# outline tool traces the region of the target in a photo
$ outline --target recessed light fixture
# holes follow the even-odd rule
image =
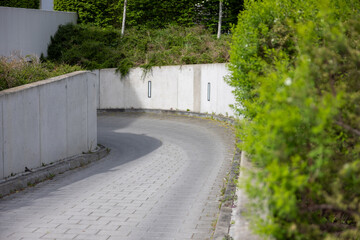
[[[209,82],[207,86],[207,100],[210,101],[210,97],[211,87],[211,83]]]
[[[151,81],[148,81],[148,98],[151,98]]]

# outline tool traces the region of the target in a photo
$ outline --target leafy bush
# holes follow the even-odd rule
[[[218,41],[209,31],[200,26],[185,28],[178,26],[170,26],[164,29],[155,29],[151,30],[131,28],[121,37],[120,31],[112,28],[103,29],[98,27],[87,25],[75,25],[69,24],[61,27],[52,39],[48,49],[48,59],[59,63],[76,64],[80,65],[88,69],[113,68],[118,68],[123,75],[127,73],[131,67],[142,66],[146,67],[155,66],[189,64],[220,62],[226,62],[229,57],[228,53],[229,47],[227,41],[231,36],[226,35]]]
[[[360,30],[360,22],[359,17],[360,5],[359,1],[325,0],[320,1],[306,0],[247,1],[246,10],[240,15],[238,25],[235,30],[231,50],[231,68],[232,76],[228,81],[234,87],[238,104],[237,111],[245,117],[237,131],[243,142],[240,147],[249,154],[258,171],[250,172],[248,181],[242,185],[253,200],[252,209],[254,213],[267,212],[266,217],[253,214],[253,226],[258,233],[278,239],[358,239],[360,235],[360,193],[359,189],[360,157],[360,86],[359,82],[360,52],[359,48]]]
[[[23,8],[38,9],[40,4],[40,0],[3,0],[0,2],[0,6],[9,7]]]
[[[35,57],[28,57],[13,56],[9,57],[0,57],[0,91],[10,88],[34,82],[61,75],[75,71],[81,70],[80,66],[71,66],[63,64],[59,65],[49,62],[42,63]]]

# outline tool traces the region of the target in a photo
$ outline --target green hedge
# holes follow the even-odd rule
[[[237,100],[237,111],[245,117],[238,129],[239,136],[243,141],[240,147],[248,153],[258,171],[249,172],[249,179],[240,186],[245,188],[251,199],[252,225],[257,233],[277,239],[359,239],[360,233],[360,88],[359,80],[360,76],[360,2],[356,0],[271,0],[255,1],[249,0],[246,4],[246,10],[240,15],[238,24],[235,30],[231,50],[231,68],[232,75],[228,81],[234,87]]]
[[[39,9],[40,1],[38,0],[3,0],[1,1],[0,2],[0,6],[8,7],[25,8],[35,9]]]
[[[120,1],[114,0],[68,0],[54,0],[54,10],[63,11],[78,12],[78,19],[79,23],[91,23],[97,26],[103,26],[101,27],[112,26],[117,27],[121,26],[121,21],[120,23],[119,18],[122,14],[121,4]]]
[[[145,0],[132,0],[127,2],[126,27],[151,28],[166,28],[169,24],[174,25],[180,25],[186,27],[197,25],[203,25],[215,33],[217,29],[219,8],[219,0],[210,0],[206,1],[192,0],[165,0],[161,1]],[[54,9],[60,11],[73,11],[78,13],[79,17],[79,22],[87,24],[90,23],[97,26],[106,27],[111,26],[117,28],[121,28],[123,13],[123,5],[124,1],[112,0],[54,0]],[[222,28],[224,32],[229,31],[232,25],[237,23],[237,15],[243,8],[243,0],[223,0],[223,19]]]

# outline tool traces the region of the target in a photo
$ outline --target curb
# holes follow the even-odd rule
[[[223,197],[223,202],[221,206],[219,215],[217,223],[213,237],[214,240],[222,240],[228,236],[231,224],[232,214],[234,206],[234,202],[236,198],[236,186],[235,182],[239,175],[239,171],[241,155],[241,151],[237,148],[235,153],[230,174],[229,173],[229,177],[225,193]]]
[[[250,213],[248,207],[250,201],[244,189],[238,188],[236,192],[237,198],[236,202],[234,203],[234,207],[231,220],[234,223],[230,226],[229,235],[228,234],[229,239],[261,240],[265,239],[260,236],[255,234],[251,229],[250,220],[248,216]],[[241,182],[247,178],[247,169],[252,169],[254,168],[250,160],[249,160],[245,151],[241,151],[241,157],[240,164],[241,166],[239,174],[238,181]]]
[[[21,173],[14,176],[0,181],[0,198],[7,195],[11,194],[29,187],[48,179],[52,179],[55,175],[60,174],[73,169],[84,166],[101,159],[108,155],[109,150],[103,146],[98,145],[99,149],[95,152],[82,154],[59,161],[52,164],[34,169],[30,172]]]
[[[122,108],[120,109],[98,109],[98,113],[107,112],[115,112],[136,113],[146,113],[167,114],[171,114],[183,116],[198,117],[205,118],[209,118],[235,125],[236,121],[236,119],[229,117],[219,115],[204,113],[200,113],[188,111],[167,110],[157,109],[137,109],[133,108],[125,109],[127,108]]]

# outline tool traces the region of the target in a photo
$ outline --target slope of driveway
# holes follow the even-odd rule
[[[230,168],[234,152],[234,134],[230,126],[212,120],[166,115],[131,113],[103,113],[98,118],[98,142],[112,149],[108,157],[83,169],[75,170],[76,174],[69,172],[34,187],[0,200],[0,239],[148,239],[209,239],[218,213],[220,191],[223,185],[223,180]]]

